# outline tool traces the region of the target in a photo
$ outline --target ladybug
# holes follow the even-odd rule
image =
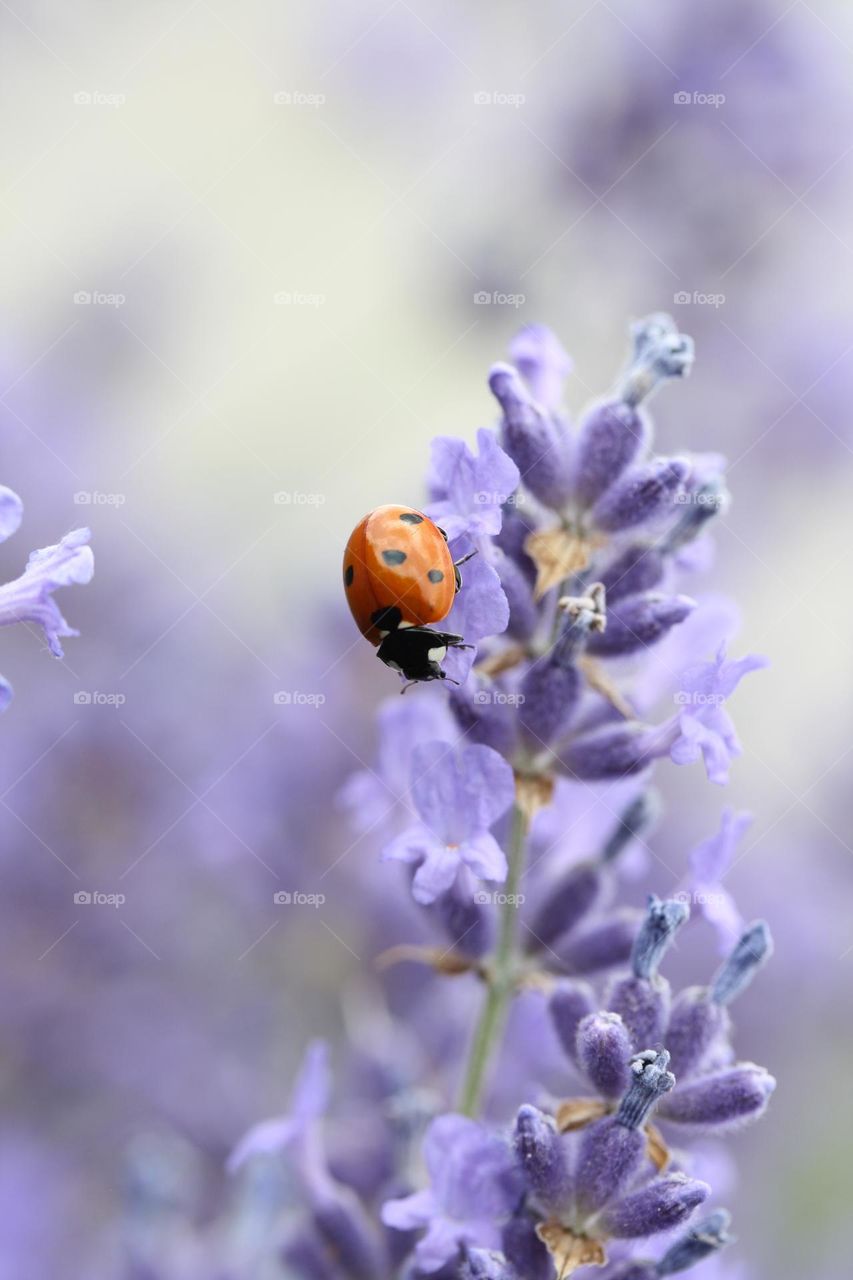
[[[361,520],[348,539],[343,562],[343,582],[349,606],[360,632],[379,649],[377,656],[411,683],[449,679],[440,665],[449,647],[472,649],[459,635],[431,629],[448,615],[461,584],[460,567],[474,552],[453,563],[445,532],[423,513],[406,506],[390,504],[377,507]]]

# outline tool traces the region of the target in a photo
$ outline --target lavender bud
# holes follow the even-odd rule
[[[632,969],[636,977],[651,980],[656,977],[660,962],[672,943],[676,934],[689,918],[690,910],[686,903],[675,899],[663,901],[652,894],[649,898],[646,918],[636,939],[631,959]]]
[[[656,588],[663,578],[666,564],[663,554],[655,547],[642,544],[635,544],[629,547],[600,574],[600,579],[605,588],[607,599],[611,604],[618,599]]]
[[[641,1189],[626,1197],[605,1211],[601,1221],[605,1234],[619,1238],[635,1238],[644,1237],[679,1226],[710,1193],[708,1184],[688,1177],[682,1173],[674,1173],[664,1177],[656,1178]]]
[[[587,974],[624,964],[630,956],[638,924],[638,913],[630,909],[620,909],[581,930],[576,931],[556,943],[553,949],[568,971],[574,974]]]
[[[689,486],[685,499],[684,513],[667,536],[665,545],[668,552],[674,552],[693,541],[703,532],[708,522],[716,516],[726,510],[730,502],[730,494],[723,480],[721,476],[715,480],[707,482],[694,489]]]
[[[714,1073],[684,1084],[661,1105],[660,1115],[669,1121],[698,1130],[712,1130],[716,1133],[735,1129],[763,1114],[776,1085],[775,1079],[762,1068],[750,1063],[744,1063]]]
[[[504,1253],[508,1261],[514,1269],[513,1277],[523,1277],[527,1280],[554,1280],[554,1270],[550,1255],[545,1245],[536,1234],[536,1222],[529,1214],[521,1212],[509,1219],[502,1230],[502,1244]]]
[[[649,396],[662,381],[668,378],[686,376],[692,365],[694,357],[694,347],[692,339],[680,333],[673,319],[664,313],[655,313],[632,325],[633,360],[623,380],[620,390],[621,397],[628,405],[636,405]]]
[[[649,1261],[626,1261],[609,1272],[608,1280],[657,1280],[658,1274],[656,1264]]]
[[[698,1222],[665,1253],[657,1265],[657,1275],[661,1277],[672,1275],[690,1268],[731,1242],[732,1238],[729,1234],[730,1214],[724,1209],[718,1209]]]
[[[646,834],[657,823],[661,810],[661,802],[658,793],[650,789],[640,794],[626,806],[620,817],[601,854],[601,860],[606,864],[612,863],[623,851],[631,841]]]
[[[765,922],[757,921],[747,928],[713,980],[710,988],[693,987],[681,992],[673,1004],[666,1039],[671,1052],[675,1069],[681,1078],[691,1075],[700,1068],[714,1046],[726,1037],[731,1026],[726,1007],[744,990],[772,953],[772,938]]]
[[[449,698],[450,708],[465,737],[467,742],[489,746],[505,757],[511,756],[517,737],[517,721],[513,701],[497,684],[487,677],[472,673],[468,680],[459,687],[451,686]]]
[[[652,760],[653,737],[647,726],[635,721],[629,721],[580,735],[560,749],[558,760],[572,777],[585,781],[604,781],[629,776],[648,767]]]
[[[576,1198],[578,1207],[584,1216],[596,1213],[628,1184],[640,1167],[645,1156],[647,1138],[641,1131],[621,1125],[614,1116],[608,1116],[591,1124],[581,1131],[576,1171]]]
[[[636,1054],[630,1061],[631,1079],[616,1116],[616,1123],[630,1129],[636,1129],[644,1124],[651,1110],[661,1097],[675,1087],[675,1076],[668,1070],[670,1055],[665,1049],[656,1050],[650,1049]]]
[[[519,720],[523,735],[531,746],[548,746],[564,730],[578,702],[582,688],[582,680],[576,668],[556,660],[553,652],[531,665],[520,686],[521,701],[519,709]]]
[[[647,420],[637,409],[621,401],[616,400],[595,405],[586,413],[580,424],[577,447],[575,493],[583,507],[591,505],[612,485],[648,443],[651,433]]]
[[[615,980],[606,998],[607,1008],[620,1016],[628,1034],[633,1049],[642,1044],[663,1042],[667,1028],[671,998],[669,984],[659,976],[653,981],[633,975]]]
[[[563,382],[572,370],[573,362],[564,350],[556,336],[546,325],[532,324],[523,327],[510,343],[510,356],[530,388],[535,399],[549,409],[558,405],[562,394]]]
[[[666,1034],[666,1042],[671,1054],[674,1069],[681,1080],[691,1075],[701,1066],[713,1046],[725,1038],[729,1030],[730,1022],[726,1010],[710,999],[708,989],[700,987],[691,987],[680,992],[673,1002]]]
[[[548,1008],[551,1021],[564,1050],[572,1060],[576,1060],[576,1046],[578,1026],[582,1019],[595,1010],[595,1004],[592,988],[585,983],[564,980],[559,982],[549,999]]]
[[[712,982],[710,991],[711,997],[718,1005],[724,1006],[729,1004],[746,989],[758,971],[772,954],[773,947],[771,934],[765,921],[757,921],[750,925],[744,933]]]
[[[621,1016],[634,1046],[662,1041],[667,1026],[670,1006],[670,987],[657,973],[658,966],[678,930],[689,917],[689,908],[683,903],[673,900],[664,902],[652,895],[649,902],[648,913],[635,942],[631,959],[632,975],[614,982],[607,999],[607,1007]]]
[[[477,902],[469,876],[459,877],[450,890],[440,895],[432,904],[421,908],[436,919],[445,933],[453,949],[468,956],[477,957],[484,956],[493,944],[492,915],[483,903]]]
[[[600,863],[582,862],[570,868],[548,893],[547,898],[535,914],[530,925],[530,949],[547,948],[559,937],[573,928],[590,911],[599,903],[608,885],[609,878]]]
[[[577,1061],[597,1091],[606,1098],[614,1098],[623,1095],[629,1081],[629,1064],[632,1052],[632,1046],[627,1030],[618,1014],[610,1012],[598,1012],[585,1017],[578,1027],[577,1040]]]
[[[502,446],[519,468],[523,482],[529,491],[546,506],[558,511],[566,504],[571,492],[571,478],[565,438],[555,422],[532,400],[516,370],[504,363],[493,366],[488,383],[503,411]]]
[[[498,548],[493,550],[492,563],[497,572],[509,606],[509,621],[506,632],[512,638],[522,641],[528,640],[535,633],[539,620],[539,614],[534,601],[530,582],[524,571],[518,563]]]
[[[514,1273],[512,1267],[498,1254],[479,1249],[473,1249],[467,1251],[457,1273],[459,1280],[514,1280]]]
[[[558,1213],[566,1207],[571,1195],[571,1183],[564,1144],[552,1118],[530,1105],[523,1105],[517,1115],[514,1142],[515,1151],[529,1191],[547,1214]]]
[[[591,636],[587,648],[595,656],[622,656],[650,646],[664,637],[672,627],[684,621],[696,607],[696,601],[685,595],[666,596],[656,591],[626,597],[608,609],[606,629],[601,633]]]
[[[681,459],[663,458],[632,468],[598,500],[592,512],[593,521],[601,531],[612,533],[655,522],[671,510],[689,472],[689,465]]]

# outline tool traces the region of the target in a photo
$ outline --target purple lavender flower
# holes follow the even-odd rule
[[[513,803],[514,791],[512,769],[497,753],[487,746],[475,745],[457,752],[443,743],[428,743],[415,749],[412,756],[412,798],[420,820],[385,847],[383,858],[418,864],[411,889],[416,900],[427,905],[451,887],[463,863],[480,879],[502,882],[508,869],[505,855],[490,829]]]
[[[445,531],[450,542],[467,534],[474,538],[496,536],[500,531],[502,520],[502,506],[517,488],[519,480],[518,467],[500,447],[493,432],[482,428],[477,434],[478,454],[474,454],[463,440],[449,437],[438,437],[433,441],[430,478],[428,482],[431,500],[427,512]]]
[[[736,814],[728,806],[722,812],[719,832],[694,847],[689,856],[690,873],[688,880],[692,898],[699,912],[714,929],[722,952],[727,953],[734,945],[743,930],[743,920],[731,895],[721,882],[730,869],[738,843],[752,824],[752,816],[747,813]]]
[[[0,627],[22,621],[42,626],[50,652],[60,659],[64,653],[59,638],[80,634],[69,626],[53,598],[53,592],[64,586],[89,583],[94,573],[93,553],[87,545],[91,536],[89,529],[81,528],[66,534],[58,544],[32,552],[20,578],[0,587]],[[18,530],[23,516],[23,505],[19,497],[10,489],[0,486],[0,542],[4,541]],[[11,699],[12,691],[8,683],[0,677],[0,710],[5,709]]]
[[[426,1228],[426,1234],[416,1245],[415,1258],[422,1271],[434,1272],[454,1258],[462,1245],[469,1244],[485,1248],[498,1248],[500,1244],[500,1226],[513,1210],[520,1196],[522,1181],[506,1144],[478,1123],[460,1115],[448,1114],[433,1120],[424,1140],[424,1157],[430,1181],[429,1188],[402,1199],[386,1201],[381,1218],[388,1226],[405,1231]]]
[[[681,678],[681,689],[677,697],[683,708],[676,717],[677,727],[669,752],[675,764],[691,763],[702,757],[710,781],[723,784],[728,781],[728,766],[732,759],[740,754],[741,749],[731,720],[724,705],[746,673],[767,667],[767,659],[757,655],[749,655],[737,660],[727,660],[725,648],[721,647],[713,660],[700,663],[684,672]]]

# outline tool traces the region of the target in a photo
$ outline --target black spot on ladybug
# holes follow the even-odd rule
[[[405,562],[407,558],[406,553],[400,550],[383,550],[382,557],[385,563],[390,566],[396,566]]]
[[[352,583],[354,579],[354,566],[351,564],[346,567],[344,579],[346,587],[349,587]]]
[[[441,534],[446,543],[448,540],[448,536],[444,529],[439,526],[436,526]]]
[[[413,525],[419,524],[423,522],[424,517],[415,513],[402,513],[399,518],[402,522]]]
[[[400,609],[395,606],[388,606],[376,610],[371,616],[371,621],[378,630],[385,631],[393,631],[397,629],[402,619],[402,614]]]
[[[440,570],[434,569],[429,571],[428,578],[430,582],[436,584],[442,582],[444,578],[444,573]]]

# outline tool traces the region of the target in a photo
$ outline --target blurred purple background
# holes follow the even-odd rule
[[[845,1087],[853,958],[849,777],[853,432],[853,308],[849,206],[853,192],[853,15],[840,0],[757,0],[516,6],[361,0],[288,12],[262,0],[104,5],[12,2],[2,8],[4,319],[0,349],[3,480],[25,499],[25,526],[0,552],[9,579],[28,554],[77,524],[92,524],[97,568],[93,585],[64,594],[66,616],[83,632],[56,664],[24,628],[4,631],[2,669],[17,691],[2,724],[0,985],[3,997],[0,1279],[112,1274],[127,1159],[186,1163],[212,1203],[224,1156],[248,1124],[281,1106],[306,1037],[335,1032],[373,962],[378,911],[407,936],[374,832],[356,838],[334,800],[342,781],[373,758],[373,709],[393,690],[341,607],[338,560],[352,524],[378,501],[421,502],[431,435],[472,433],[494,417],[484,378],[519,324],[542,320],[558,331],[577,364],[568,392],[573,411],[612,382],[631,316],[669,309],[698,345],[692,382],[654,406],[661,447],[723,450],[736,502],[719,523],[712,585],[737,597],[744,617],[737,649],[768,653],[773,664],[739,693],[736,719],[746,749],[726,794],[709,787],[696,768],[665,779],[669,815],[656,839],[670,861],[716,828],[724,802],[756,815],[730,883],[745,916],[766,915],[777,937],[777,957],[738,1010],[741,1054],[768,1064],[781,1083],[768,1120],[732,1144],[743,1172],[734,1203],[740,1247],[727,1275],[844,1275],[852,1107]],[[282,912],[272,898],[276,891],[323,892],[323,911]],[[74,902],[78,893],[124,894],[120,907]]]

